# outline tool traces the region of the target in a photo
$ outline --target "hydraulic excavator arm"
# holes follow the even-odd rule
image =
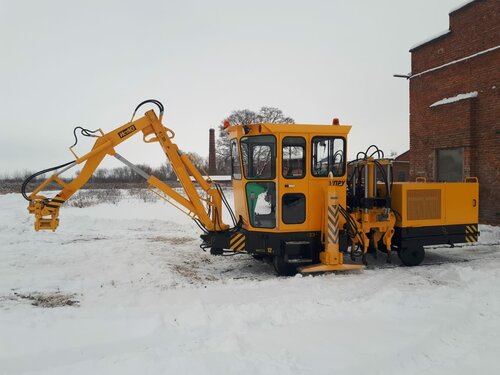
[[[24,181],[22,188],[22,194],[29,202],[28,211],[35,216],[35,230],[55,230],[59,222],[59,208],[89,180],[93,173],[107,155],[113,156],[143,177],[147,182],[151,190],[181,210],[194,220],[207,232],[216,232],[228,230],[229,226],[222,221],[222,204],[224,199],[221,189],[211,180],[205,178],[187,156],[181,152],[172,140],[175,135],[173,131],[162,124],[164,108],[162,104],[155,100],[146,100],[137,106],[131,120],[127,123],[108,133],[104,133],[101,129],[97,131],[82,130],[82,134],[97,138],[91,151],[80,157],[76,155],[72,149],[75,145],[69,149],[77,159],[70,162],[38,172]],[[124,158],[115,151],[116,146],[141,132],[145,143],[159,143],[170,162],[185,192],[185,197],[156,177],[148,174]],[[26,190],[28,182],[41,174],[56,171],[35,189],[31,194],[27,195]],[[143,117],[133,120],[138,108],[147,103],[155,104],[159,109],[159,118],[153,110],[147,111]],[[51,199],[40,194],[43,189],[54,182],[61,186],[62,190]],[[83,165],[79,174],[69,182],[63,180],[58,176],[77,165]],[[201,196],[190,176],[198,183],[203,192]]]

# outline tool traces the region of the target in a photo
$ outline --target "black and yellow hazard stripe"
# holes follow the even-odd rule
[[[475,225],[467,225],[465,229],[466,234],[465,238],[467,243],[476,242],[478,241],[478,233],[477,226]]]
[[[330,205],[328,208],[328,221],[327,225],[328,229],[328,238],[330,243],[334,244],[338,244],[338,232],[339,234],[338,227],[339,222],[338,211],[338,205]]]
[[[237,233],[233,235],[232,234],[230,241],[230,249],[237,251],[243,251],[245,248],[245,235],[242,233]]]

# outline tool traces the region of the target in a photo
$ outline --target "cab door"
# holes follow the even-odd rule
[[[277,151],[279,160],[277,174],[279,183],[278,186],[278,197],[279,201],[278,220],[280,231],[303,231],[308,230],[307,218],[308,202],[307,153],[308,137],[302,135],[282,133]]]

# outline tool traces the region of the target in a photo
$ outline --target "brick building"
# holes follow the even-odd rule
[[[500,64],[500,0],[474,0],[449,13],[449,30],[411,49],[412,72],[409,78],[410,84],[410,180],[423,176],[429,181],[461,181],[470,176],[478,177],[480,184],[480,222],[499,225],[500,221]]]
[[[395,158],[393,164],[393,181],[398,182],[405,182],[409,181],[409,156],[410,152],[407,151],[399,155]]]

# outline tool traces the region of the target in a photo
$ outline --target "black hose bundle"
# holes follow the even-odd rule
[[[237,221],[234,212],[230,206],[224,193],[222,189],[219,184],[215,183],[214,184],[217,190],[221,196],[222,201],[224,204],[230,215],[234,226],[236,227],[237,225]]]
[[[349,237],[353,239],[357,236],[359,240],[362,244],[363,242],[363,238],[357,228],[357,224],[356,224],[355,220],[346,209],[339,204],[339,211],[345,219],[346,220],[347,228],[347,233]]]
[[[65,167],[73,163],[75,163],[75,161],[71,161],[66,163],[53,167],[42,170],[26,178],[23,182],[21,188],[21,193],[23,196],[27,201],[31,201],[31,199],[27,196],[26,191],[27,186],[29,182],[40,175]]]
[[[382,176],[383,181],[386,188],[386,197],[389,198],[391,197],[393,178],[391,173],[391,180],[387,179],[387,174],[383,167],[377,159],[383,159],[384,157],[384,152],[375,145],[371,145],[363,152],[361,151],[356,154],[356,159],[349,162],[348,165],[350,165],[360,161],[366,161],[369,157],[378,156],[374,161],[374,163],[380,172]],[[365,166],[358,166],[353,170],[351,174],[348,178],[348,186],[352,186],[354,176],[356,175],[356,171],[358,171],[358,181],[354,181],[354,183],[358,183],[358,187],[361,187],[361,177],[363,170]],[[374,151],[370,154],[370,151],[373,147]]]
[[[97,137],[99,136],[94,134],[99,132],[99,130],[94,130],[94,131],[87,129],[84,128],[80,126],[78,126],[74,128],[73,133],[75,140],[74,144],[69,148],[72,148],[77,145],[78,141],[77,134],[77,130],[80,130],[82,135],[86,137]]]
[[[145,104],[150,103],[155,104],[158,108],[160,113],[160,117],[162,117],[164,112],[164,108],[163,104],[159,101],[155,99],[147,99],[149,100],[145,100],[138,105],[137,106],[134,111],[132,117],[130,121],[131,121],[134,119],[135,115],[139,108]]]

